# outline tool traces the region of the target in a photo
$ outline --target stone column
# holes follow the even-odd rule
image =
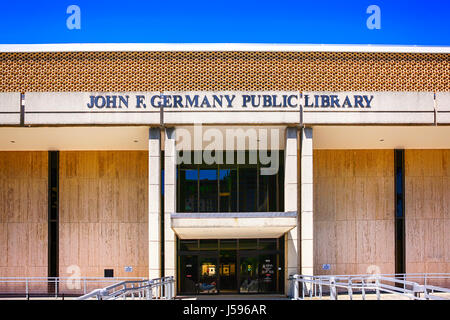
[[[176,212],[176,158],[175,135],[175,128],[165,128],[164,171],[164,254],[165,276],[174,276],[176,280],[176,239],[175,234],[171,227],[171,214]]]
[[[314,269],[313,260],[314,257],[313,252],[313,139],[313,129],[308,127],[304,127],[301,132],[301,211],[301,275],[313,275],[313,267]]]
[[[149,135],[148,168],[148,236],[149,242],[148,246],[149,258],[149,279],[158,278],[161,276],[161,236],[160,232],[161,220],[161,174],[160,161],[161,151],[160,128],[149,128]]]
[[[298,212],[298,156],[297,133],[297,128],[293,127],[287,127],[286,132],[285,159],[285,177],[284,208],[285,212],[293,211]],[[286,278],[285,286],[286,294],[290,292],[288,277],[300,273],[299,266],[299,234],[298,236],[299,227],[295,227],[288,232],[286,236],[285,255],[286,255],[285,280]]]

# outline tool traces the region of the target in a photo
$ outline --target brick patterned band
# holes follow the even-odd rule
[[[325,52],[61,52],[59,53],[0,53],[0,92],[51,91],[145,91],[190,90],[255,90],[382,91],[450,91],[450,54],[394,53],[347,53]]]

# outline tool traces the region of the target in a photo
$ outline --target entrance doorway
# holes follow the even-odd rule
[[[237,254],[236,250],[222,250],[219,255],[220,263],[219,271],[220,279],[220,293],[237,293],[237,272],[236,268]]]
[[[259,278],[258,265],[258,254],[253,254],[249,255],[245,254],[240,256],[240,293],[259,293],[259,286],[258,282]]]
[[[178,291],[183,294],[233,294],[282,293],[284,289],[284,237],[277,239],[241,239],[201,240],[178,240]]]

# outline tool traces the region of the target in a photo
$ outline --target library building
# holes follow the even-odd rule
[[[177,295],[223,294],[288,294],[291,275],[337,275],[450,273],[450,52],[438,49],[341,46],[254,47],[250,50],[205,48],[193,51],[191,46],[155,50],[111,45],[91,48],[88,43],[83,47],[31,45],[23,49],[0,50],[0,277],[132,277],[146,279],[173,275]],[[445,278],[435,285],[450,286]]]

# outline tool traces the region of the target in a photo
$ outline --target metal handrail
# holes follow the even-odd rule
[[[142,281],[146,278],[138,277],[117,277],[113,278],[95,277],[76,277],[70,276],[68,277],[0,277],[0,294],[8,296],[23,296],[27,297],[34,295],[50,296],[79,295],[80,291],[85,295],[88,291],[88,287],[97,286],[101,286],[101,284],[113,284],[119,281]],[[70,289],[69,284],[74,285],[75,282],[78,286]],[[67,286],[62,289],[63,285]],[[35,288],[39,285],[39,289]]]
[[[174,279],[173,275],[168,277],[158,278],[149,280],[133,281],[123,281],[104,288],[93,290],[93,291],[78,298],[78,300],[86,300],[94,298],[98,300],[113,300],[121,298],[125,299],[128,297],[148,300],[155,299],[173,299],[174,287]],[[156,294],[152,294],[154,290]]]
[[[293,285],[294,290],[293,299],[305,299],[305,296],[322,298],[324,294],[329,294],[330,299],[336,300],[338,296],[338,288],[345,289],[350,299],[352,299],[355,292],[361,292],[362,299],[365,299],[368,293],[375,292],[379,301],[381,292],[395,294],[412,299],[430,300],[431,299],[450,299],[450,289],[428,284],[429,280],[450,280],[450,273],[437,273],[421,274],[417,273],[415,274],[397,274],[357,275],[319,275],[315,276],[303,275],[295,275],[290,277],[289,280],[294,282]],[[417,282],[406,280],[411,278],[424,280],[424,285]],[[436,293],[447,294],[448,298],[436,294]],[[324,287],[329,289],[325,292]]]

